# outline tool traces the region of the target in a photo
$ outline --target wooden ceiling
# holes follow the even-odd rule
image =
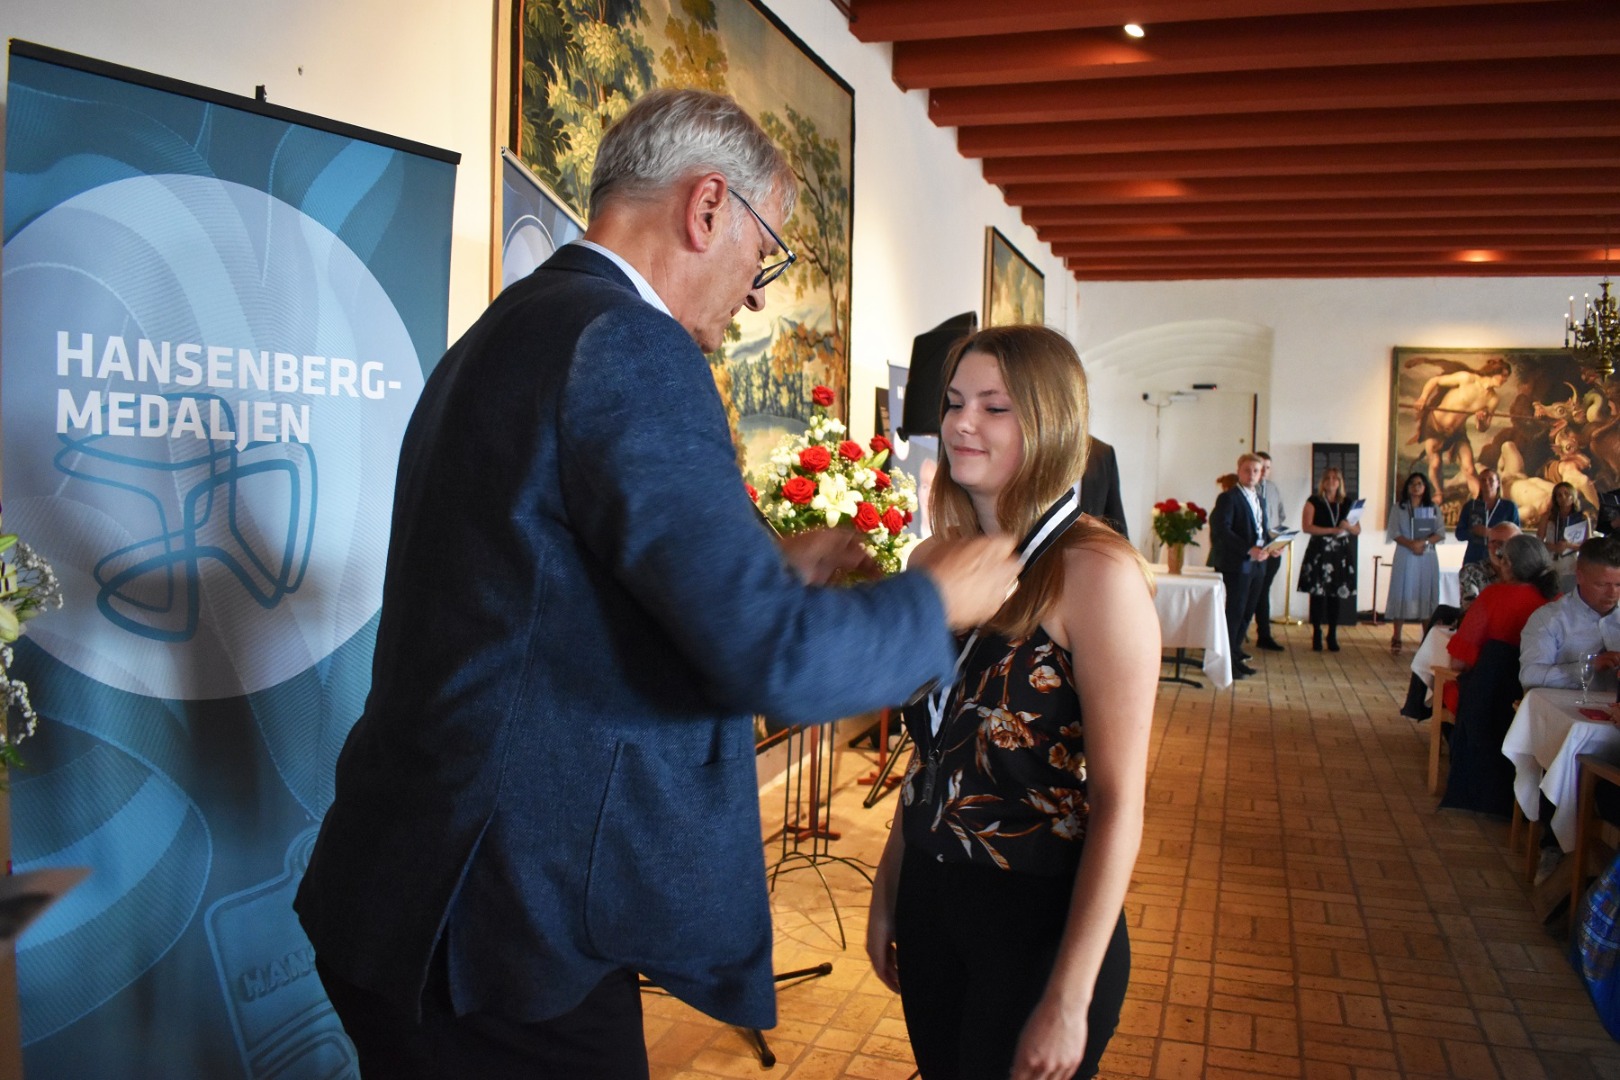
[[[861,41],[894,43],[893,74],[901,88],[926,90],[934,123],[957,128],[958,144],[1080,280],[1157,280],[1190,278],[1601,275],[1608,237],[1620,248],[1620,0],[852,0],[850,29]],[[1140,40],[1124,34],[1127,21],[1145,28]]]

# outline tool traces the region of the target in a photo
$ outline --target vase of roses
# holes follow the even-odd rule
[[[747,489],[767,520],[780,534],[789,535],[815,528],[845,525],[854,529],[886,575],[899,572],[916,537],[904,531],[917,508],[915,485],[908,475],[886,466],[892,449],[887,439],[877,434],[865,445],[847,438],[845,425],[827,413],[835,395],[829,387],[817,386],[812,389],[812,416],[805,433],[784,438],[772,453],[766,466],[764,490]]]
[[[60,609],[63,602],[59,583],[50,564],[15,534],[2,534],[0,538],[0,711],[0,766],[9,771],[24,764],[16,745],[35,732],[38,721],[26,683],[11,674],[14,657],[12,645],[25,631],[28,621],[48,610]],[[0,791],[5,787],[4,773],[0,773]]]
[[[1184,504],[1174,499],[1168,499],[1155,504],[1152,524],[1154,533],[1166,548],[1166,559],[1171,574],[1181,574],[1184,563],[1184,548],[1189,545],[1197,546],[1192,538],[1207,521],[1207,512],[1191,501]]]

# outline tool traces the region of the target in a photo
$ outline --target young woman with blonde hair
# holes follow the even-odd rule
[[[1159,666],[1159,631],[1146,564],[1129,544],[1100,522],[1083,517],[1028,567],[1020,586],[997,615],[971,639],[954,685],[905,715],[918,747],[903,784],[896,819],[875,879],[866,945],[878,976],[901,995],[917,1064],[924,1080],[1091,1077],[1117,1023],[1129,973],[1129,946],[1121,908],[1141,839],[1148,739]],[[956,347],[946,365],[940,467],[931,498],[935,535],[950,538],[989,534],[1025,536],[1083,475],[1088,399],[1080,361],[1066,338],[1044,327],[1014,326],[982,330]],[[931,546],[925,541],[912,558],[926,565]]]

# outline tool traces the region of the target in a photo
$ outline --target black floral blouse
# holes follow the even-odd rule
[[[902,786],[905,845],[948,861],[969,862],[1043,876],[1072,875],[1078,865],[1089,813],[1086,791],[1087,774],[1080,704],[1073,680],[1070,655],[1056,646],[1042,628],[1017,641],[982,633],[947,704],[938,745],[931,734],[927,703],[910,706],[904,716],[917,747]],[[938,761],[931,799],[924,801],[926,764],[937,750]]]

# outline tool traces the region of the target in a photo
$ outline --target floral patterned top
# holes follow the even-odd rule
[[[1056,646],[1042,628],[1028,638],[1014,641],[988,632],[981,635],[947,704],[939,744],[933,739],[926,703],[910,707],[904,717],[917,747],[902,786],[905,845],[947,861],[968,862],[1043,876],[1072,876],[1078,865],[1087,825],[1086,770],[1080,703],[1074,686],[1070,655]],[[925,762],[936,752],[939,764],[931,800],[925,806]]]

